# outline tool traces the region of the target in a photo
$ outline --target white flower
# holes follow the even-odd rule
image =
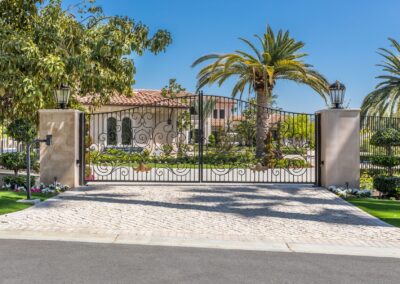
[[[19,192],[20,191],[24,191],[25,192],[26,191],[25,187],[20,186],[20,187],[17,188]]]
[[[331,185],[331,186],[328,187],[328,190],[333,191],[337,190],[336,189],[336,186]]]

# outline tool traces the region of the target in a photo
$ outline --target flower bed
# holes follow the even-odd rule
[[[49,185],[45,185],[44,183],[41,183],[37,186],[33,186],[31,189],[31,193],[39,193],[52,195],[61,192],[63,192],[69,189],[69,186],[61,184],[57,182]],[[13,187],[12,184],[4,184],[3,188],[1,189],[5,190],[17,192],[26,192],[26,187],[24,186],[19,186]]]
[[[371,197],[372,193],[372,191],[367,189],[362,189],[348,188],[342,187],[330,186],[329,185],[328,190],[336,194],[341,197],[345,198],[350,197],[356,197],[360,198]]]

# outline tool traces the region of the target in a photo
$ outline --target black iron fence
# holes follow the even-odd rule
[[[379,130],[387,128],[392,128],[400,131],[400,118],[396,117],[363,116],[361,116],[360,123],[360,167],[362,171],[367,171],[371,173],[386,173],[386,169],[382,167],[375,165],[371,162],[371,158],[376,155],[386,155],[386,150],[382,147],[371,145],[370,141],[373,135]],[[393,155],[400,155],[400,147],[393,147]],[[394,167],[394,173],[400,174],[400,167]]]
[[[315,114],[296,113],[261,107],[249,102],[223,97],[199,95],[166,99],[150,105],[143,105],[126,109],[94,113],[86,116],[84,145],[85,151],[84,159],[85,181],[151,181],[174,182],[257,182],[312,183],[316,182],[315,151],[316,145]],[[263,146],[264,155],[260,156],[257,152],[257,113],[264,112],[266,137]]]

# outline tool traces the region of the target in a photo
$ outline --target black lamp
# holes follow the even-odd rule
[[[68,103],[69,98],[70,94],[70,89],[67,85],[63,84],[61,84],[60,88],[54,91],[54,97],[60,109],[65,109]]]
[[[339,109],[343,108],[343,104],[345,91],[346,89],[345,85],[341,83],[338,81],[336,81],[336,82],[330,85],[329,88],[329,92],[331,104],[331,108],[335,109]]]

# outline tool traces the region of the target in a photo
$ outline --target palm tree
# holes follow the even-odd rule
[[[362,104],[362,115],[369,115],[392,116],[399,112],[400,94],[400,44],[395,40],[389,37],[389,40],[395,49],[396,54],[391,51],[384,48],[380,48],[378,53],[386,59],[382,64],[378,64],[386,74],[376,77],[377,78],[383,80],[374,88],[376,89],[366,96]]]
[[[251,50],[252,54],[237,49],[234,53],[222,54],[212,54],[201,57],[192,64],[192,68],[206,61],[213,60],[212,63],[202,68],[198,74],[198,90],[206,85],[210,85],[217,82],[220,87],[228,78],[237,77],[237,81],[232,90],[232,97],[236,97],[239,93],[240,98],[245,90],[255,93],[257,106],[256,131],[256,154],[258,158],[263,155],[266,137],[269,131],[268,120],[268,108],[271,104],[273,88],[275,87],[277,80],[289,80],[310,86],[326,100],[326,96],[329,84],[325,78],[302,60],[307,54],[298,52],[305,46],[303,42],[297,41],[290,37],[288,31],[279,30],[276,36],[271,28],[267,25],[267,31],[262,37],[255,35],[261,46],[259,50],[253,43],[246,39],[240,38]]]

